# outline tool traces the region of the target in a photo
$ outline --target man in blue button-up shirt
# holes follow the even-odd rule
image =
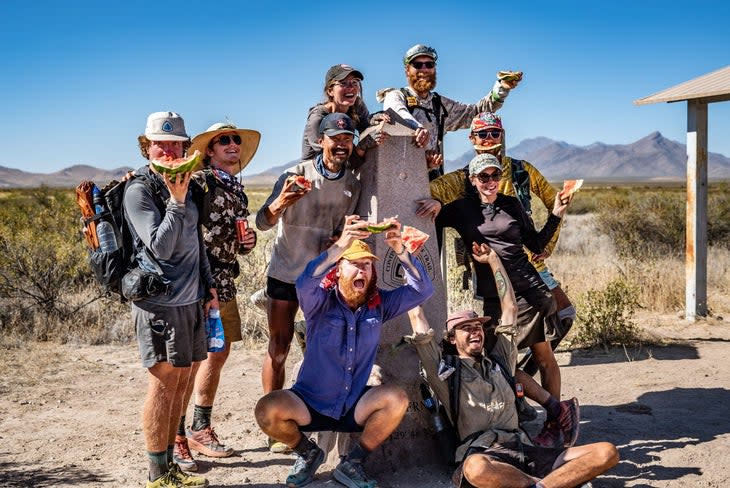
[[[256,418],[263,432],[293,448],[298,457],[286,482],[288,486],[298,488],[311,482],[315,472],[324,459],[324,452],[301,433],[316,431],[363,432],[360,440],[333,471],[335,478],[347,486],[366,488],[376,486],[375,480],[368,480],[362,469],[362,461],[394,431],[404,416],[408,403],[406,393],[400,388],[392,385],[366,386],[376,355],[383,323],[423,303],[433,292],[433,286],[423,266],[409,254],[402,242],[399,222],[391,218],[393,227],[385,232],[385,241],[398,256],[405,271],[407,284],[390,291],[376,289],[375,257],[362,239],[369,237],[368,223],[353,215],[347,216],[341,237],[332,247],[310,262],[297,280],[296,286],[300,304],[307,322],[307,347],[296,383],[290,390],[275,391],[263,397],[256,406]]]

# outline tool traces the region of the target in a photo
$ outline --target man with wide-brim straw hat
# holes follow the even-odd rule
[[[189,153],[192,154],[198,149],[203,157],[203,164],[207,166],[210,162],[212,154],[213,146],[222,142],[228,142],[224,145],[234,145],[238,146],[240,155],[236,172],[228,172],[235,175],[240,172],[251,160],[256,152],[260,141],[261,135],[258,131],[247,129],[240,129],[230,122],[219,122],[212,125],[204,132],[195,136],[192,141]],[[237,140],[234,136],[238,136]]]
[[[216,458],[231,456],[235,451],[221,442],[211,425],[211,413],[222,369],[230,352],[231,343],[242,340],[241,321],[236,300],[235,280],[240,272],[237,256],[248,254],[256,245],[256,233],[243,222],[249,215],[248,200],[242,184],[235,177],[250,161],[256,152],[261,134],[254,130],[238,128],[230,122],[218,122],[193,138],[190,151],[198,150],[203,155],[204,167],[195,173],[194,179],[207,189],[201,219],[204,243],[218,294],[221,318],[224,330],[225,348],[218,352],[208,352],[207,357],[194,372],[194,415],[190,428],[186,431],[184,409],[175,440],[174,459],[184,470],[197,471],[197,465],[190,453],[190,448],[206,456]],[[192,382],[187,392],[184,405],[188,405],[193,389]],[[242,228],[237,231],[237,224]]]

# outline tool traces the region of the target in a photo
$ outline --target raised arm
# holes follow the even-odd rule
[[[501,325],[512,325],[516,324],[518,311],[516,297],[511,283],[500,259],[496,252],[484,243],[478,245],[475,241],[472,246],[472,255],[475,261],[484,264],[488,264],[492,271],[495,281],[497,291],[501,306],[502,314],[500,320]]]

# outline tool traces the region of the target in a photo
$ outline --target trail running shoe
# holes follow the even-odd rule
[[[181,486],[176,479],[169,471],[160,477],[153,481],[147,481],[146,488],[178,488]]]
[[[178,482],[177,486],[187,488],[203,488],[208,486],[209,484],[207,479],[201,476],[193,475],[183,472],[180,467],[175,463],[171,463],[168,474]]]
[[[377,481],[367,478],[361,463],[347,460],[342,460],[334,470],[334,477],[336,480],[349,488],[377,488]]]
[[[323,462],[325,458],[324,450],[316,446],[309,450],[304,457],[297,455],[296,460],[286,480],[287,487],[292,488],[299,488],[312,482],[317,469]]]
[[[197,463],[192,456],[188,445],[188,441],[186,437],[181,435],[176,435],[173,452],[173,462],[180,466],[181,469],[185,471],[196,472],[198,469]]]
[[[572,447],[576,442],[579,434],[580,416],[580,411],[578,401],[574,396],[574,398],[560,402],[560,413],[557,421],[559,429],[563,435],[563,447]]]
[[[206,456],[216,458],[223,458],[231,456],[234,452],[233,448],[226,446],[220,442],[212,426],[208,426],[199,431],[188,430],[187,434],[188,443],[191,449]]]
[[[271,453],[284,454],[292,453],[292,449],[286,444],[269,437],[268,440],[268,448]]]
[[[533,440],[533,442],[536,446],[548,448],[560,448],[563,446],[560,428],[556,420],[551,420],[545,422],[541,431]]]

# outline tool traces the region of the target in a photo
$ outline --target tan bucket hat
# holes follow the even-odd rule
[[[219,122],[210,126],[206,131],[195,136],[192,141],[188,154],[192,154],[196,149],[203,155],[203,159],[207,159],[206,151],[211,141],[219,134],[230,132],[235,132],[241,137],[240,166],[239,171],[242,171],[244,167],[248,164],[255,154],[259,145],[261,134],[257,131],[249,129],[240,129],[230,122]]]

